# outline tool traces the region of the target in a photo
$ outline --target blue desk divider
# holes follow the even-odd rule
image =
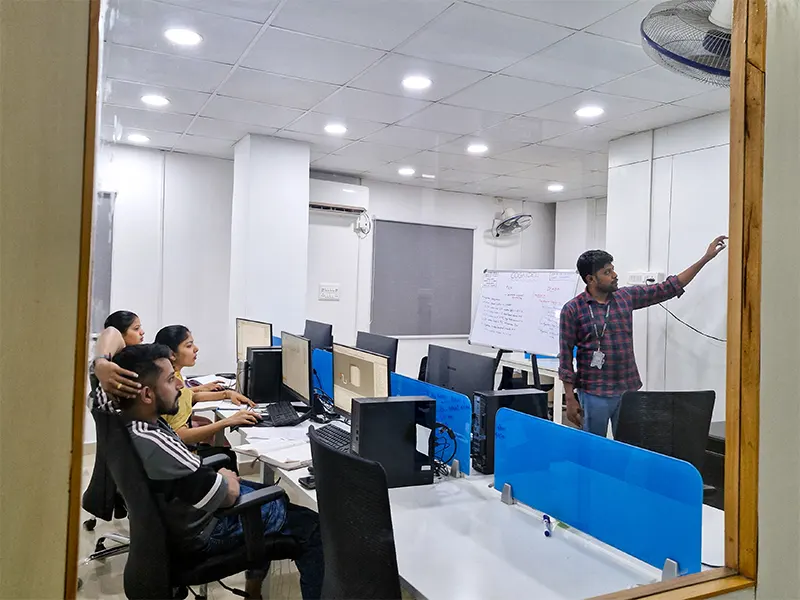
[[[436,414],[437,421],[449,427],[455,434],[457,443],[455,457],[459,462],[459,469],[468,476],[470,472],[470,453],[472,412],[470,400],[464,395],[424,382],[391,372],[390,385],[391,396],[426,396],[436,400]]]
[[[315,372],[312,383],[315,388],[319,388],[332,399],[333,397],[333,360],[331,352],[315,348],[312,352],[312,367]]]
[[[699,472],[689,463],[507,409],[499,409],[496,420],[495,487],[500,491],[506,483],[510,484],[514,498],[661,570],[667,558],[677,561],[680,575],[699,572],[701,564],[703,483]]]
[[[281,346],[282,342],[281,338],[276,336],[272,336],[272,346],[275,347],[279,347]]]

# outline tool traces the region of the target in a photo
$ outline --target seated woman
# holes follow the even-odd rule
[[[210,442],[216,434],[228,427],[255,424],[261,417],[257,414],[245,409],[227,418],[201,426],[192,426],[192,405],[196,402],[227,399],[238,405],[255,406],[248,398],[232,390],[211,391],[207,389],[182,387],[179,399],[179,408],[176,415],[161,415],[186,445],[192,446],[204,442]],[[160,329],[154,342],[166,346],[172,351],[172,361],[177,377],[183,382],[181,369],[195,365],[198,349],[188,328],[181,325],[173,325]]]
[[[134,396],[138,393],[140,386],[136,381],[137,377],[135,373],[125,371],[112,362],[111,358],[126,346],[137,345],[143,343],[145,333],[139,316],[129,311],[116,311],[108,316],[104,324],[104,330],[95,342],[94,355],[90,371],[98,379],[100,384],[106,392],[119,396],[129,398]]]

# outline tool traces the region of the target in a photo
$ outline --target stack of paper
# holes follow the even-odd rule
[[[252,457],[275,467],[287,470],[292,470],[308,466],[311,462],[311,452],[310,445],[307,440],[272,438],[270,439],[255,439],[249,444],[233,447],[234,451],[240,454]]]

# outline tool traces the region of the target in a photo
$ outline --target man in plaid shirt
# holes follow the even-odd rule
[[[702,258],[677,276],[671,276],[661,284],[618,288],[618,277],[614,270],[613,257],[605,251],[595,250],[586,252],[579,257],[577,264],[578,272],[586,284],[586,290],[563,307],[560,318],[559,378],[564,382],[568,419],[586,431],[605,437],[610,419],[615,433],[618,420],[621,397],[624,392],[639,390],[642,386],[634,356],[632,332],[632,311],[654,305],[682,295],[685,287],[692,281],[702,268],[725,248],[726,236],[720,236],[713,241]],[[573,350],[577,346],[577,373],[573,366]]]

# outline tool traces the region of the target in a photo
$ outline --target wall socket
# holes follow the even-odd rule
[[[340,284],[336,283],[321,283],[319,286],[318,300],[323,301],[334,301],[338,302],[340,299]]]

